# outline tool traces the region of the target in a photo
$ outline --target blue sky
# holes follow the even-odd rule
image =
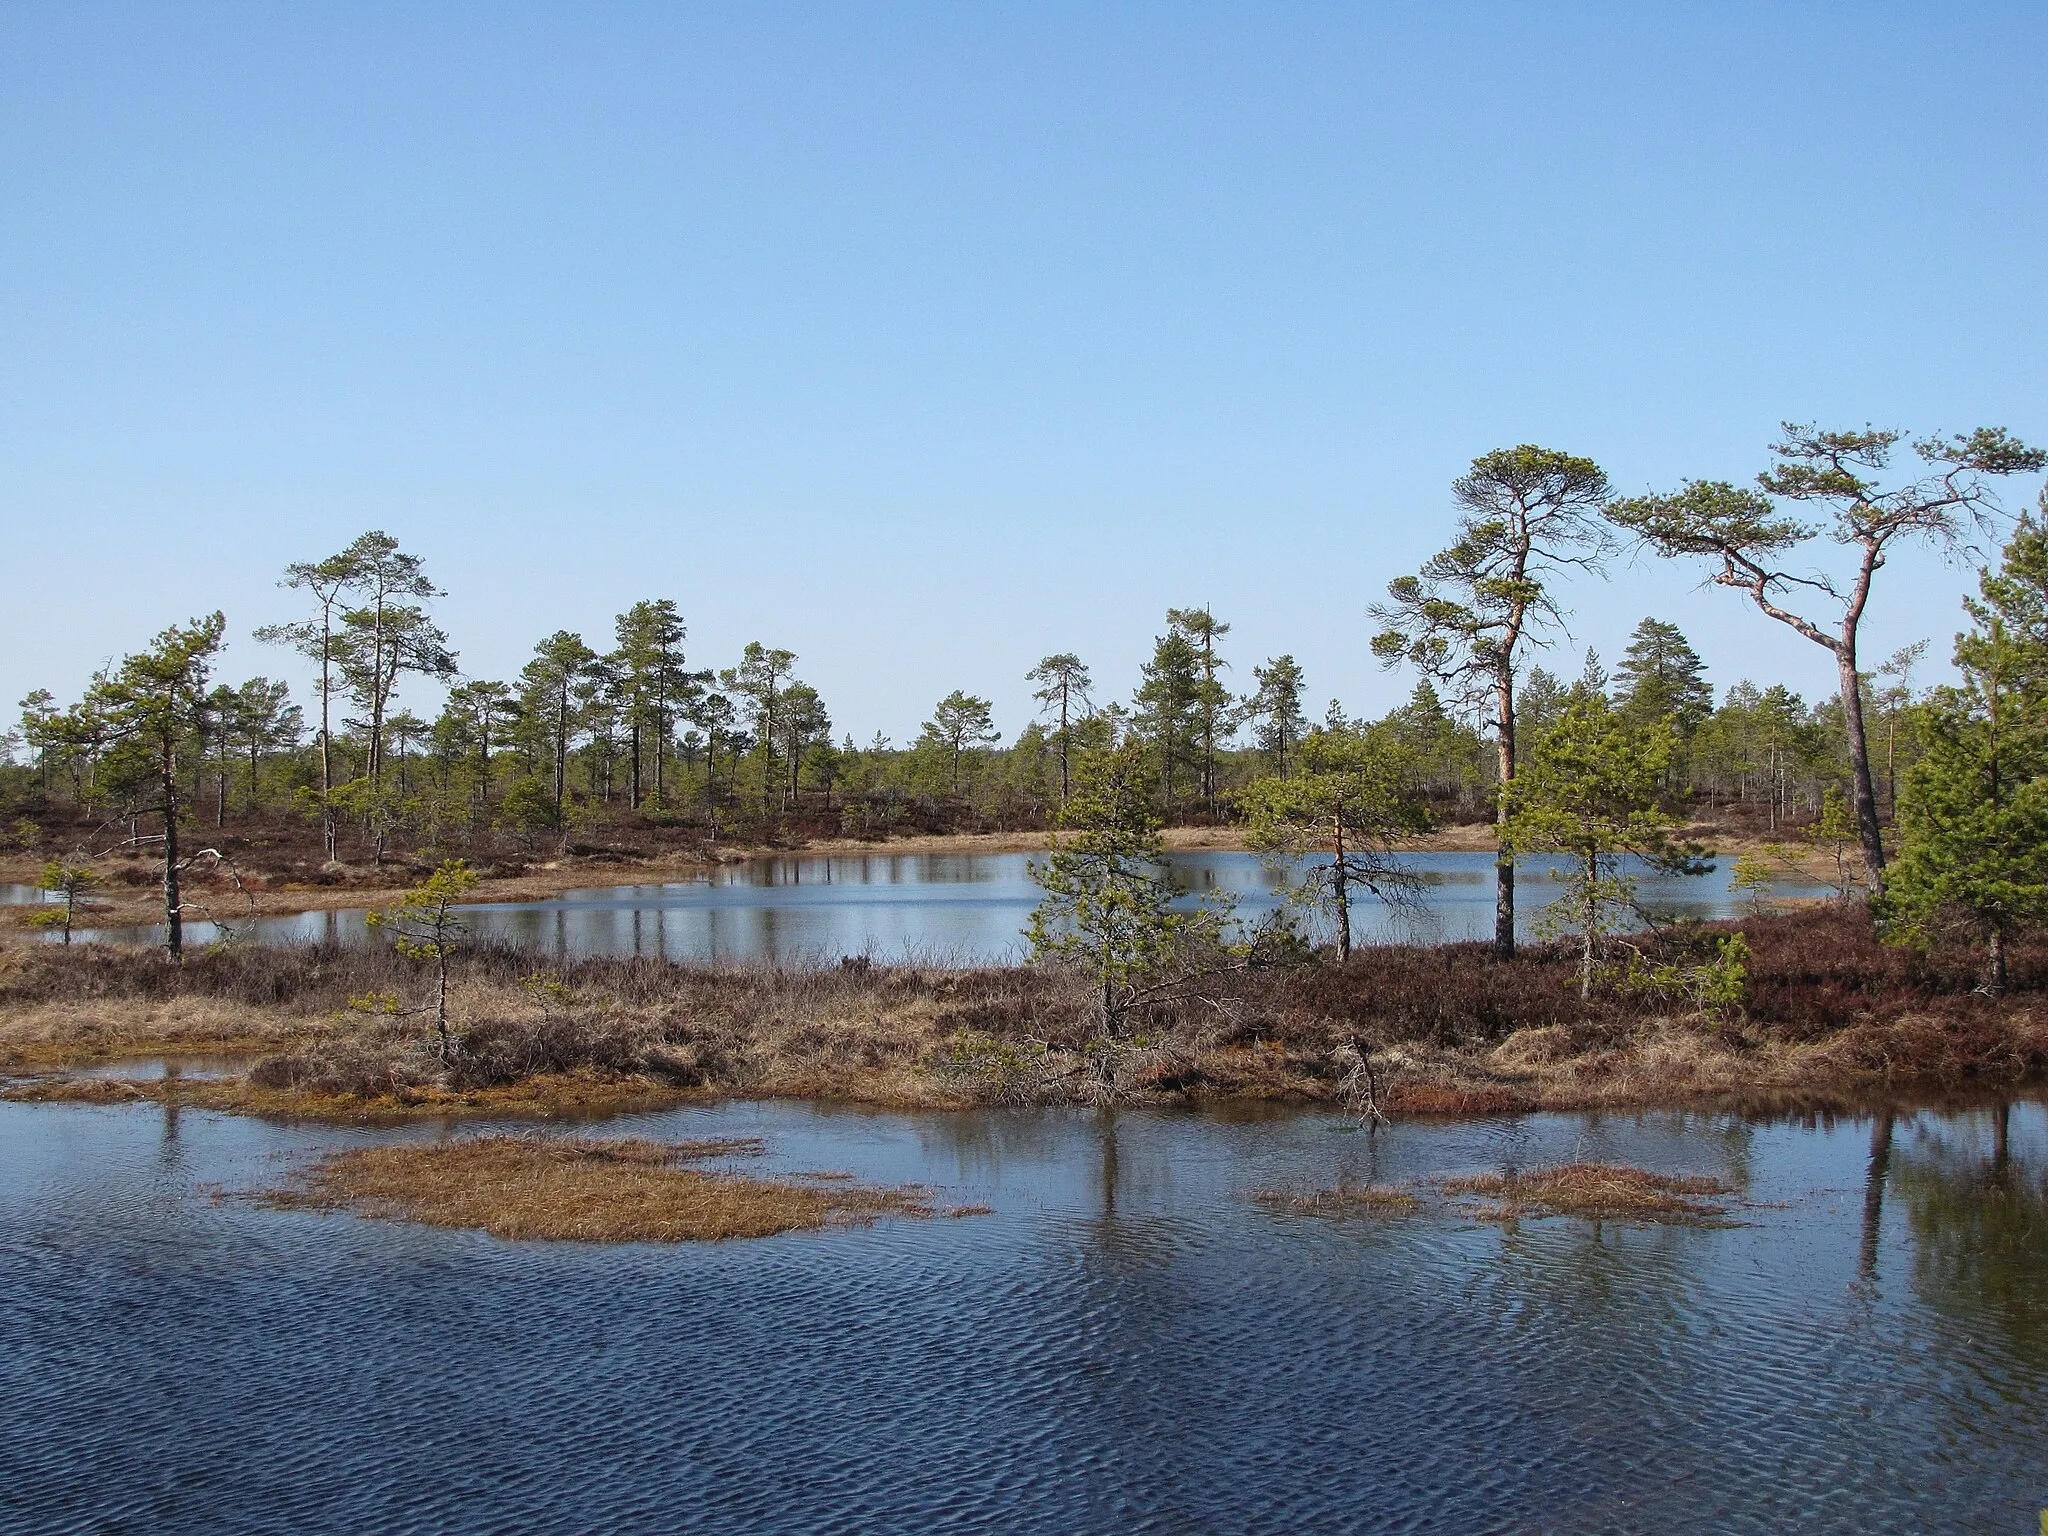
[[[0,388],[0,698],[80,690],[93,668],[174,620],[221,606],[232,625],[225,675],[300,675],[247,631],[296,611],[277,573],[380,526],[426,557],[467,672],[505,678],[557,627],[601,642],[633,599],[673,596],[691,622],[693,663],[728,665],[748,639],[790,647],[844,729],[904,738],[950,688],[991,695],[1007,737],[1027,718],[1026,668],[1047,651],[1079,650],[1109,695],[1127,694],[1167,606],[1207,603],[1230,622],[1238,679],[1281,650],[1303,661],[1313,695],[1377,712],[1408,690],[1371,659],[1366,605],[1449,534],[1449,482],[1477,453],[1526,440],[1592,455],[1625,491],[1754,473],[1781,418],[1955,429],[1991,422],[2046,440],[2048,6],[728,5],[391,5],[9,5],[0,22]],[[1679,569],[1627,565],[1570,593],[1576,642],[1612,656],[1645,613],[1680,621],[1723,684],[1745,674],[1830,692],[1827,658]],[[1953,632],[1969,571],[1923,556],[1885,571],[1867,651]]]

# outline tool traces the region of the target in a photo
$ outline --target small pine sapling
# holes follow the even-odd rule
[[[1769,860],[1757,854],[1746,853],[1737,857],[1732,866],[1729,883],[1732,890],[1746,894],[1754,915],[1761,915],[1766,901],[1774,891],[1775,875]]]
[[[1860,835],[1857,821],[1846,797],[1838,786],[1829,785],[1824,789],[1819,818],[1804,831],[1808,841],[1831,855],[1834,867],[1833,887],[1837,898],[1846,900],[1862,883],[1852,868],[1852,850],[1860,858]]]
[[[95,900],[92,893],[100,883],[100,877],[89,868],[59,860],[47,862],[34,888],[55,900],[43,910],[34,913],[27,919],[31,926],[45,930],[61,930],[63,943],[68,946],[72,941],[75,923],[80,913],[103,904]]]
[[[435,1055],[445,1061],[450,1051],[447,1006],[448,961],[468,936],[468,927],[460,920],[458,903],[478,884],[478,875],[461,859],[446,860],[426,881],[406,893],[393,905],[365,914],[369,927],[391,931],[398,953],[411,960],[436,966],[435,1023]]]

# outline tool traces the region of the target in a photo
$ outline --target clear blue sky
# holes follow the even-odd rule
[[[1232,624],[1237,678],[1281,650],[1304,662],[1313,696],[1377,712],[1408,689],[1372,662],[1365,606],[1449,532],[1448,482],[1479,452],[1527,440],[1595,456],[1627,491],[1754,472],[1780,418],[1954,429],[1990,422],[2047,439],[2048,5],[857,5],[16,4],[0,15],[0,700],[42,685],[74,697],[95,667],[173,620],[221,606],[232,624],[225,674],[301,675],[247,631],[296,611],[277,573],[380,526],[426,557],[467,672],[508,678],[540,635],[566,626],[601,644],[632,599],[673,596],[690,619],[693,663],[727,665],[750,638],[792,648],[843,729],[902,738],[954,686],[992,695],[1006,738],[1025,720],[1024,670],[1046,651],[1079,650],[1110,694],[1126,694],[1167,606],[1207,603]],[[1631,568],[1573,591],[1576,638],[1609,656],[1646,612],[1681,621],[1723,685],[1744,674],[1830,692],[1827,658],[1684,572]],[[1869,651],[1953,632],[1969,572],[1917,558],[1885,572]]]

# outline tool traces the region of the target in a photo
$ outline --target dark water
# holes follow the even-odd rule
[[[635,1119],[614,1128],[665,1135],[766,1135],[772,1166],[931,1182],[996,1214],[710,1246],[549,1246],[209,1200],[207,1187],[271,1183],[314,1149],[403,1133],[293,1128],[190,1111],[0,1104],[0,1526],[11,1532],[1302,1532],[1307,1531],[2032,1532],[2048,1495],[2048,1125],[2038,1104],[2011,1108],[2001,1157],[1994,1113],[1900,1115],[1874,1182],[1873,1122],[1749,1124],[1719,1116],[1552,1117],[1356,1131],[1314,1114],[1255,1120],[1075,1112],[902,1116],[750,1103]],[[1533,1221],[1508,1229],[1453,1217],[1333,1222],[1271,1211],[1246,1199],[1253,1188],[1406,1178],[1567,1158],[1602,1158],[1732,1179],[1755,1203],[1730,1230]]]
[[[1001,962],[1023,956],[1022,929],[1042,893],[1029,876],[1032,855],[1017,853],[770,857],[718,869],[706,881],[582,890],[543,902],[476,907],[470,920],[476,934],[555,954],[647,954],[682,960],[799,962],[859,954],[947,963]],[[1429,853],[1404,856],[1426,880],[1420,914],[1389,907],[1366,894],[1353,910],[1360,942],[1383,940],[1434,942],[1491,936],[1494,898],[1492,856],[1484,853]],[[1172,872],[1192,894],[1228,889],[1242,897],[1241,913],[1255,917],[1273,908],[1282,875],[1258,856],[1237,851],[1171,854]],[[1726,866],[1702,877],[1641,876],[1640,896],[1654,910],[1705,918],[1730,916],[1744,908],[1729,892]],[[365,938],[361,911],[327,911],[260,920],[251,926],[260,942]],[[1525,859],[1518,874],[1518,918],[1531,931],[1559,889],[1549,859]],[[108,937],[147,942],[156,929],[107,930]],[[189,928],[193,942],[208,942],[217,932],[207,923]],[[1786,892],[1813,889],[1788,880]]]

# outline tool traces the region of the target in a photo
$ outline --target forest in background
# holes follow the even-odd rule
[[[1898,430],[1830,431],[1789,423],[1752,485],[1693,480],[1666,494],[1620,498],[1593,460],[1528,444],[1483,455],[1453,483],[1454,539],[1371,609],[1374,654],[1417,675],[1410,699],[1380,719],[1353,720],[1336,700],[1311,719],[1307,679],[1289,654],[1254,663],[1242,689],[1225,619],[1203,607],[1170,609],[1130,700],[1100,699],[1078,654],[1050,653],[1028,672],[1041,712],[1005,745],[987,699],[959,688],[938,701],[914,742],[835,740],[831,713],[790,652],[755,640],[727,667],[694,667],[680,605],[652,597],[619,614],[605,650],[566,630],[545,636],[515,679],[467,678],[432,605],[443,594],[418,558],[381,530],[282,575],[298,610],[255,634],[310,661],[318,682],[307,700],[263,675],[232,685],[215,678],[226,622],[219,612],[167,630],[66,705],[45,691],[27,698],[0,790],[23,852],[65,844],[66,891],[97,879],[88,862],[117,850],[159,849],[170,951],[179,952],[181,826],[211,828],[209,860],[242,859],[255,874],[331,879],[347,851],[372,863],[536,853],[631,856],[662,847],[708,852],[721,840],[785,846],[817,838],[1071,827],[1140,845],[1150,824],[1248,822],[1265,842],[1333,850],[1335,904],[1348,954],[1347,884],[1387,872],[1371,858],[1430,825],[1492,819],[1498,831],[1495,954],[1515,953],[1514,858],[1529,851],[1568,854],[1580,869],[1585,986],[1591,987],[1602,906],[1631,904],[1613,861],[1631,854],[1676,871],[1697,868],[1703,849],[1673,833],[1714,812],[1769,837],[1801,822],[1834,845],[1841,887],[1887,898],[1888,826],[1901,821],[1913,925],[1953,912],[1987,938],[2002,987],[2002,937],[2048,908],[2048,873],[2034,868],[2048,827],[2048,560],[2041,523],[2004,514],[1996,482],[2048,466],[2048,457],[1997,428],[1909,442],[1916,466],[1901,473]],[[1820,702],[1744,679],[1718,693],[1678,625],[1645,617],[1610,672],[1591,651],[1569,682],[1539,661],[1565,634],[1567,585],[1630,546],[1704,565],[1708,579],[1835,659],[1842,688]],[[1962,685],[1916,691],[1924,640],[1866,667],[1860,637],[1890,552],[1911,541],[1971,555],[1985,532],[2011,536],[2000,569],[1984,568],[1954,653]],[[1073,820],[1079,776],[1107,772],[1113,826]],[[446,689],[441,711],[427,719],[400,701],[418,683]],[[297,847],[317,828],[317,858]]]
[[[1158,815],[1169,824],[1221,825],[1249,782],[1294,771],[1304,740],[1328,731],[1362,732],[1388,743],[1440,820],[1491,821],[1498,766],[1480,729],[1424,677],[1405,704],[1378,719],[1353,719],[1335,699],[1311,713],[1307,680],[1288,654],[1251,665],[1249,688],[1234,692],[1228,624],[1203,608],[1171,609],[1132,700],[1099,700],[1080,657],[1053,654],[1031,673],[1045,713],[1002,742],[987,700],[961,689],[938,701],[915,741],[835,739],[829,708],[786,650],[754,642],[731,667],[693,669],[678,604],[656,598],[622,613],[603,653],[568,631],[543,638],[525,669],[510,681],[466,679],[422,592],[409,602],[337,607],[327,631],[330,731],[322,733],[320,696],[302,702],[269,677],[207,684],[179,756],[182,815],[196,827],[277,835],[320,826],[322,805],[331,807],[336,857],[369,860],[429,849],[532,851],[595,846],[622,835],[650,845],[717,839],[769,845],[805,838],[1041,829],[1056,815],[1075,762],[1132,738],[1154,756]],[[1674,723],[1684,747],[1669,788],[1769,833],[1810,821],[1847,774],[1839,697],[1811,703],[1782,685],[1739,681],[1718,692],[1678,625],[1646,617],[1610,670],[1590,652],[1568,680],[1534,665],[1517,697],[1518,733],[1533,740],[1557,715],[1573,686],[1600,688],[1631,716]],[[152,761],[133,736],[111,737],[89,703],[66,708],[40,690],[24,701],[3,786],[11,839],[28,848],[90,824],[120,839],[162,799]],[[1896,654],[1866,679],[1867,709],[1878,728],[1883,813],[1890,818],[1899,774],[1917,757],[1915,669],[1926,642]],[[373,532],[324,565],[331,571],[400,566],[423,584],[425,573],[385,535]],[[441,710],[424,717],[396,702],[411,676],[449,683]],[[320,645],[320,633],[303,620],[278,629],[284,643]]]

